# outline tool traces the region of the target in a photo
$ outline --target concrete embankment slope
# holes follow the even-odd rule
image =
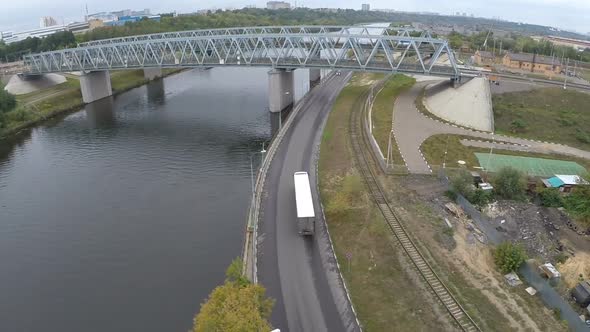
[[[14,75],[10,78],[6,85],[5,90],[12,94],[16,95],[20,95],[29,93],[44,89],[66,82],[66,78],[62,75],[56,74],[46,74],[41,76],[27,78]]]
[[[443,82],[429,86],[426,91],[425,104],[429,111],[440,118],[459,125],[482,131],[493,131],[493,113],[490,87],[487,79],[481,78],[474,78],[457,88],[453,88],[449,82]]]

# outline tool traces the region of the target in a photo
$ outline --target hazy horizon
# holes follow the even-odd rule
[[[496,0],[491,7],[488,1],[480,0],[456,0],[449,4],[432,0],[412,1],[397,4],[382,0],[353,2],[347,0],[343,1],[327,0],[320,3],[312,0],[289,1],[301,7],[317,8],[319,7],[360,9],[362,3],[369,3],[372,9],[392,9],[400,11],[427,12],[437,12],[444,15],[451,15],[457,12],[472,14],[477,17],[494,18],[500,18],[504,20],[549,26],[584,34],[590,32],[590,20],[584,19],[585,13],[590,13],[590,1],[576,0]],[[117,11],[124,9],[140,10],[148,7],[152,13],[163,13],[175,11],[182,13],[193,12],[200,9],[236,9],[248,6],[265,7],[266,0],[250,2],[238,0],[221,0],[212,6],[211,2],[203,3],[184,0],[175,0],[164,3],[156,0],[122,0],[114,2],[95,0],[79,1],[74,5],[71,0],[54,0],[49,3],[39,0],[22,0],[0,5],[0,31],[20,31],[39,27],[39,19],[43,16],[52,16],[60,23],[65,22],[82,21],[85,13],[85,8],[87,4],[89,13]]]

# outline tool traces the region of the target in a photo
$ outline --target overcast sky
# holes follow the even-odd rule
[[[370,4],[372,8],[385,8],[403,11],[431,11],[443,14],[450,14],[458,11],[483,17],[500,17],[507,20],[552,26],[584,33],[590,32],[590,0],[428,0],[410,0],[398,1],[376,0],[297,0],[297,6],[316,7],[330,7],[353,8],[360,9],[361,3],[365,2]],[[38,27],[40,16],[53,16],[60,22],[82,21],[84,15],[86,3],[90,13],[103,11],[114,11],[122,9],[139,9],[150,8],[153,13],[177,11],[182,12],[190,12],[200,9],[225,8],[240,8],[251,5],[263,8],[267,0],[216,0],[212,1],[194,0],[43,0],[0,0],[0,31],[12,30],[16,31],[25,29]]]

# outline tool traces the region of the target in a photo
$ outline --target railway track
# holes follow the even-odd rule
[[[481,331],[477,325],[455,298],[434,271],[413,242],[388,201],[381,187],[373,170],[376,169],[375,160],[367,154],[370,149],[364,135],[362,127],[364,125],[363,116],[367,103],[365,103],[365,109],[351,112],[350,125],[349,130],[350,138],[357,165],[373,199],[382,213],[391,231],[423,279],[462,330],[468,332]]]

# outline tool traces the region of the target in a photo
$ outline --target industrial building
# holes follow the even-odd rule
[[[58,25],[57,21],[53,17],[49,16],[45,16],[40,18],[40,28],[44,28]]]
[[[127,23],[132,23],[137,22],[145,18],[149,20],[150,20],[158,22],[160,21],[161,17],[160,15],[151,15],[149,16],[122,16],[117,18],[119,19],[112,21],[104,22],[105,27],[106,26],[122,26],[126,24]]]
[[[267,4],[267,9],[273,10],[284,9],[290,9],[291,6],[289,2],[281,1],[268,1]]]
[[[590,48],[590,41],[586,40],[582,40],[562,37],[554,36],[547,36],[543,38],[551,42],[556,45],[567,46],[572,47],[576,49],[581,51]]]
[[[362,4],[362,11],[370,11],[370,4]]]
[[[474,56],[474,60],[475,64],[482,66],[490,66],[494,64],[495,62],[495,56],[491,53],[493,52],[485,51],[479,51],[479,50],[475,52]]]
[[[533,72],[544,73],[542,74],[549,75],[558,74],[561,72],[562,66],[558,58],[554,57],[525,53],[507,53],[503,58],[502,64],[507,67],[517,69]]]
[[[89,30],[89,22],[74,22],[66,25],[56,25],[48,27],[41,28],[28,30],[17,32],[4,32],[0,33],[0,40],[2,40],[7,44],[8,44],[24,40],[28,38],[44,38],[55,33],[65,31],[70,31],[74,33],[80,33]]]

